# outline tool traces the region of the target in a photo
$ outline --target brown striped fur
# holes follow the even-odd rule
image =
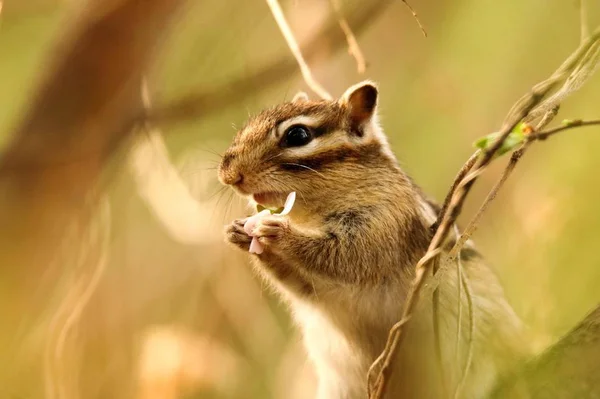
[[[251,119],[239,132],[224,156],[219,171],[221,181],[232,186],[242,195],[271,192],[269,207],[281,206],[288,192],[298,192],[297,202],[288,217],[268,216],[258,223],[255,233],[265,248],[264,254],[254,256],[256,270],[270,282],[290,305],[295,318],[302,329],[308,353],[314,364],[320,379],[318,399],[344,399],[365,398],[367,369],[384,347],[389,329],[398,319],[414,273],[414,265],[427,249],[436,212],[418,188],[399,167],[378,124],[376,112],[377,89],[371,82],[366,82],[350,88],[338,101],[308,101],[304,96],[264,111]],[[454,392],[462,372],[467,348],[469,326],[465,296],[458,297],[455,263],[450,264],[444,254],[439,278],[440,306],[440,326],[445,377],[443,382],[435,361],[432,331],[431,289],[427,290],[416,315],[410,324],[398,354],[388,398],[441,398],[444,385]],[[511,366],[521,353],[521,323],[511,309],[496,278],[473,247],[469,246],[463,253],[463,264],[473,289],[475,327],[473,343],[473,360],[461,398],[481,398],[499,374]],[[305,146],[288,148],[282,145],[285,127],[295,122],[306,124],[316,137]],[[227,227],[227,240],[247,252],[251,238],[243,231],[243,220],[237,220]],[[456,330],[459,302],[462,306],[461,333]]]

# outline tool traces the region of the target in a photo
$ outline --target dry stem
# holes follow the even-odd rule
[[[467,240],[470,238],[475,230],[480,219],[487,209],[489,205],[495,198],[497,194],[504,184],[529,146],[532,141],[527,141],[522,147],[514,152],[513,153],[507,166],[504,170],[501,177],[488,194],[481,206],[469,223],[454,246],[449,253],[450,260],[454,260],[459,254]]]
[[[476,161],[480,155],[481,151],[477,150],[465,163],[461,168],[455,177],[452,185],[449,191],[444,200],[442,208],[435,223],[431,227],[432,231],[436,231],[442,221],[443,215],[445,215],[453,195],[458,185],[463,179],[471,170]]]
[[[497,194],[516,166],[516,165],[527,150],[534,139],[536,139],[535,134],[529,136],[524,144],[512,154],[509,162],[505,168],[499,180],[488,194],[486,198],[475,215],[471,220],[454,246],[449,253],[449,257],[451,260],[459,256],[464,245],[474,232],[480,219],[485,212],[489,205],[495,198]],[[556,107],[548,111],[535,128],[535,133],[541,129],[549,124],[554,118],[559,110],[557,105]]]
[[[304,79],[308,86],[318,95],[322,98],[328,100],[332,100],[333,98],[327,91],[313,76],[311,71],[303,57],[299,46],[286,20],[282,10],[277,0],[266,0],[269,6],[277,24],[281,31],[285,39],[301,70]]]
[[[426,36],[427,38],[427,33],[419,18],[417,14],[407,1],[408,0],[401,0],[410,11],[412,14],[422,32],[425,38]]]
[[[563,131],[572,129],[580,127],[592,126],[596,126],[600,125],[600,120],[596,120],[584,121],[578,120],[570,123],[566,125],[551,129],[547,131],[536,133],[533,134],[533,139],[538,140],[544,140],[551,136]]]
[[[346,40],[348,44],[348,50],[349,54],[355,58],[357,65],[357,70],[359,74],[363,74],[366,70],[366,62],[364,56],[355,36],[352,31],[348,22],[343,15],[341,10],[341,6],[338,0],[331,0],[332,6],[339,22],[340,27],[344,33]]]

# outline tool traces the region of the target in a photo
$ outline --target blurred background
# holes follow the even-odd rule
[[[250,212],[243,201],[219,185],[215,174],[220,155],[250,114],[292,97],[299,89],[309,92],[297,69],[276,84],[256,74],[275,60],[294,61],[264,1],[189,1],[178,14],[147,77],[154,109],[163,109],[186,96],[222,88],[223,101],[207,110],[157,120],[153,127],[163,134],[169,156],[198,207],[192,215],[177,216],[194,225],[197,242],[183,243],[168,232],[154,208],[149,207],[139,180],[122,162],[130,156],[125,148],[113,157],[110,173],[101,186],[104,194],[94,214],[94,225],[70,233],[84,243],[64,246],[65,257],[60,266],[32,275],[31,301],[41,304],[39,313],[25,314],[15,336],[1,335],[4,345],[18,348],[19,357],[9,358],[2,370],[8,382],[0,384],[0,398],[39,398],[50,380],[65,386],[63,398],[309,398],[314,390],[314,376],[287,311],[267,287],[251,273],[248,256],[223,244],[223,225]],[[534,84],[550,75],[579,44],[580,31],[578,1],[514,0],[504,1],[458,0],[454,1],[412,0],[429,36],[425,39],[407,8],[399,1],[392,1],[369,19],[356,35],[369,67],[360,75],[345,45],[323,37],[311,51],[309,62],[316,78],[335,96],[366,77],[380,83],[380,120],[404,169],[431,195],[441,202],[461,164],[473,153],[472,141],[497,129],[510,106]],[[553,342],[600,302],[600,207],[600,127],[568,131],[533,146],[487,213],[473,238],[503,282],[509,300],[531,330],[538,350]],[[76,0],[5,0],[0,18],[0,147],[7,145],[35,87],[45,73],[49,56],[80,3]],[[299,42],[304,43],[333,18],[331,2],[324,0],[293,0],[280,3]],[[600,118],[600,76],[596,77],[563,103],[557,120]],[[477,184],[461,217],[463,225],[476,210],[504,166],[500,160]],[[49,367],[54,371],[30,370],[31,359],[48,360],[48,340],[65,348]],[[71,314],[60,309],[78,309],[75,333],[53,335],[58,318]],[[369,12],[367,2],[351,0],[341,2],[346,16]],[[161,203],[169,210],[184,210],[177,193],[166,193]],[[588,18],[593,29],[600,23],[600,3],[589,1]],[[84,270],[77,266],[93,255],[98,263]],[[245,81],[244,96],[238,96],[239,87],[227,83]],[[0,301],[10,301],[8,294],[0,293]]]

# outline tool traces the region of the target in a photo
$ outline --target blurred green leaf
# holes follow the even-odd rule
[[[282,207],[281,207],[274,209],[267,208],[259,204],[256,204],[256,209],[257,213],[258,213],[266,209],[270,211],[271,214],[280,213],[282,212],[284,208]]]
[[[524,142],[526,136],[525,132],[530,130],[530,126],[523,122],[516,125],[512,132],[508,135],[499,149],[496,154],[497,156],[501,156],[513,150],[519,145]],[[494,132],[475,141],[473,145],[477,148],[482,150],[486,150],[490,148],[499,136],[499,132]]]
[[[576,120],[568,119],[564,119],[561,123],[565,126],[574,126],[578,125],[582,123],[582,120],[580,119],[574,119]]]

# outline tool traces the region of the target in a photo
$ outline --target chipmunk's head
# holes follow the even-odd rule
[[[281,206],[289,192],[297,191],[299,200],[318,199],[373,176],[373,171],[385,165],[395,167],[395,160],[389,149],[386,138],[378,125],[376,112],[377,108],[378,90],[373,83],[366,81],[351,87],[336,101],[310,101],[305,93],[298,93],[291,102],[284,103],[264,111],[250,119],[246,125],[238,132],[231,146],[225,153],[219,167],[219,178],[222,183],[231,186],[242,195],[250,196],[259,204],[269,207]]]

